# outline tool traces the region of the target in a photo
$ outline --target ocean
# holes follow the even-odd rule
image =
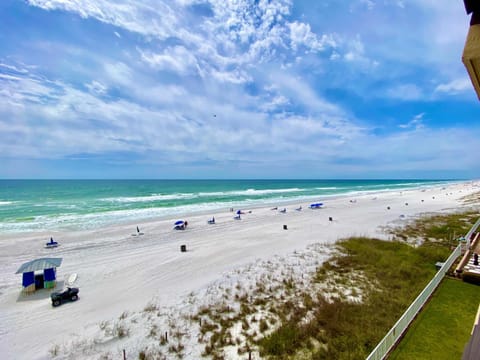
[[[0,180],[0,232],[25,232],[51,230],[73,230],[92,229],[104,226],[163,217],[175,217],[176,215],[233,208],[251,208],[265,204],[278,204],[297,201],[325,201],[334,196],[362,194],[393,190],[400,190],[451,183],[453,181],[419,180]]]

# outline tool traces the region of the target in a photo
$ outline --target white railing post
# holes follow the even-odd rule
[[[470,241],[471,236],[477,229],[480,225],[480,217],[477,221],[467,234],[466,237],[467,248],[466,251],[470,250],[471,240]]]

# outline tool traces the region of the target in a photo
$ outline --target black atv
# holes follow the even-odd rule
[[[56,307],[57,306],[61,305],[63,302],[68,301],[74,301],[78,300],[78,296],[79,290],[78,288],[73,288],[67,287],[67,289],[66,289],[61,292],[53,292],[51,295],[52,306]]]

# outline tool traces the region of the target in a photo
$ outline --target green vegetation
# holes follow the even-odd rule
[[[422,238],[419,246],[413,247],[404,242],[395,241],[391,242],[362,238],[351,238],[338,243],[340,254],[325,263],[317,270],[317,278],[319,282],[333,281],[337,284],[351,286],[362,295],[362,302],[349,301],[340,295],[329,300],[320,293],[312,294],[309,309],[303,309],[314,312],[313,319],[306,323],[301,321],[302,312],[297,310],[297,317],[286,309],[280,310],[282,323],[278,329],[258,342],[262,355],[282,359],[295,358],[308,349],[312,359],[356,359],[365,358],[374,347],[378,343],[433,276],[435,272],[435,262],[444,260],[448,257],[454,234],[458,236],[465,234],[475,221],[478,213],[470,213],[443,215],[419,219],[405,229],[397,229],[392,232],[396,238],[406,240],[410,237]]]
[[[322,344],[316,349],[312,349],[313,355],[312,359],[356,359],[365,358],[433,276],[435,272],[435,261],[443,260],[450,253],[446,248],[441,255],[437,248],[414,248],[404,243],[362,238],[351,238],[338,243],[341,253],[324,264],[318,273],[318,280],[323,281],[336,275],[340,283],[352,273],[361,272],[368,283],[376,285],[357,284],[364,296],[362,302],[349,301],[338,298],[333,301],[329,301],[319,293],[310,300],[311,309],[314,313],[314,320],[304,324],[300,321],[307,309],[292,313],[291,309],[283,308],[285,320],[280,328],[260,341],[261,354],[282,358],[287,354],[292,355],[313,343]],[[425,261],[425,254],[431,261]]]
[[[464,347],[469,339],[475,316],[479,304],[480,292],[480,287],[457,280],[447,278],[442,283],[422,312],[414,322],[397,348],[389,358],[393,360],[412,359],[461,359]]]
[[[467,212],[445,215],[437,215],[419,218],[413,223],[407,225],[401,229],[396,229],[392,231],[396,238],[404,240],[415,238],[420,238],[429,240],[433,242],[439,241],[446,242],[451,245],[457,245],[455,239],[466,234],[478,218],[478,212],[471,211]]]

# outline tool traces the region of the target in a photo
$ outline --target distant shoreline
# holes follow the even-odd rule
[[[392,191],[401,191],[460,183],[469,181],[447,180],[211,180],[184,180],[179,184],[170,180],[113,180],[114,185],[108,180],[40,180],[42,186],[36,186],[35,180],[29,180],[27,187],[12,188],[8,194],[0,192],[0,232],[12,234],[43,232],[85,231],[99,229],[112,226],[147,223],[161,220],[222,212],[231,208],[254,209],[269,206],[285,206],[292,204],[307,202],[328,201],[341,197],[372,195]]]

